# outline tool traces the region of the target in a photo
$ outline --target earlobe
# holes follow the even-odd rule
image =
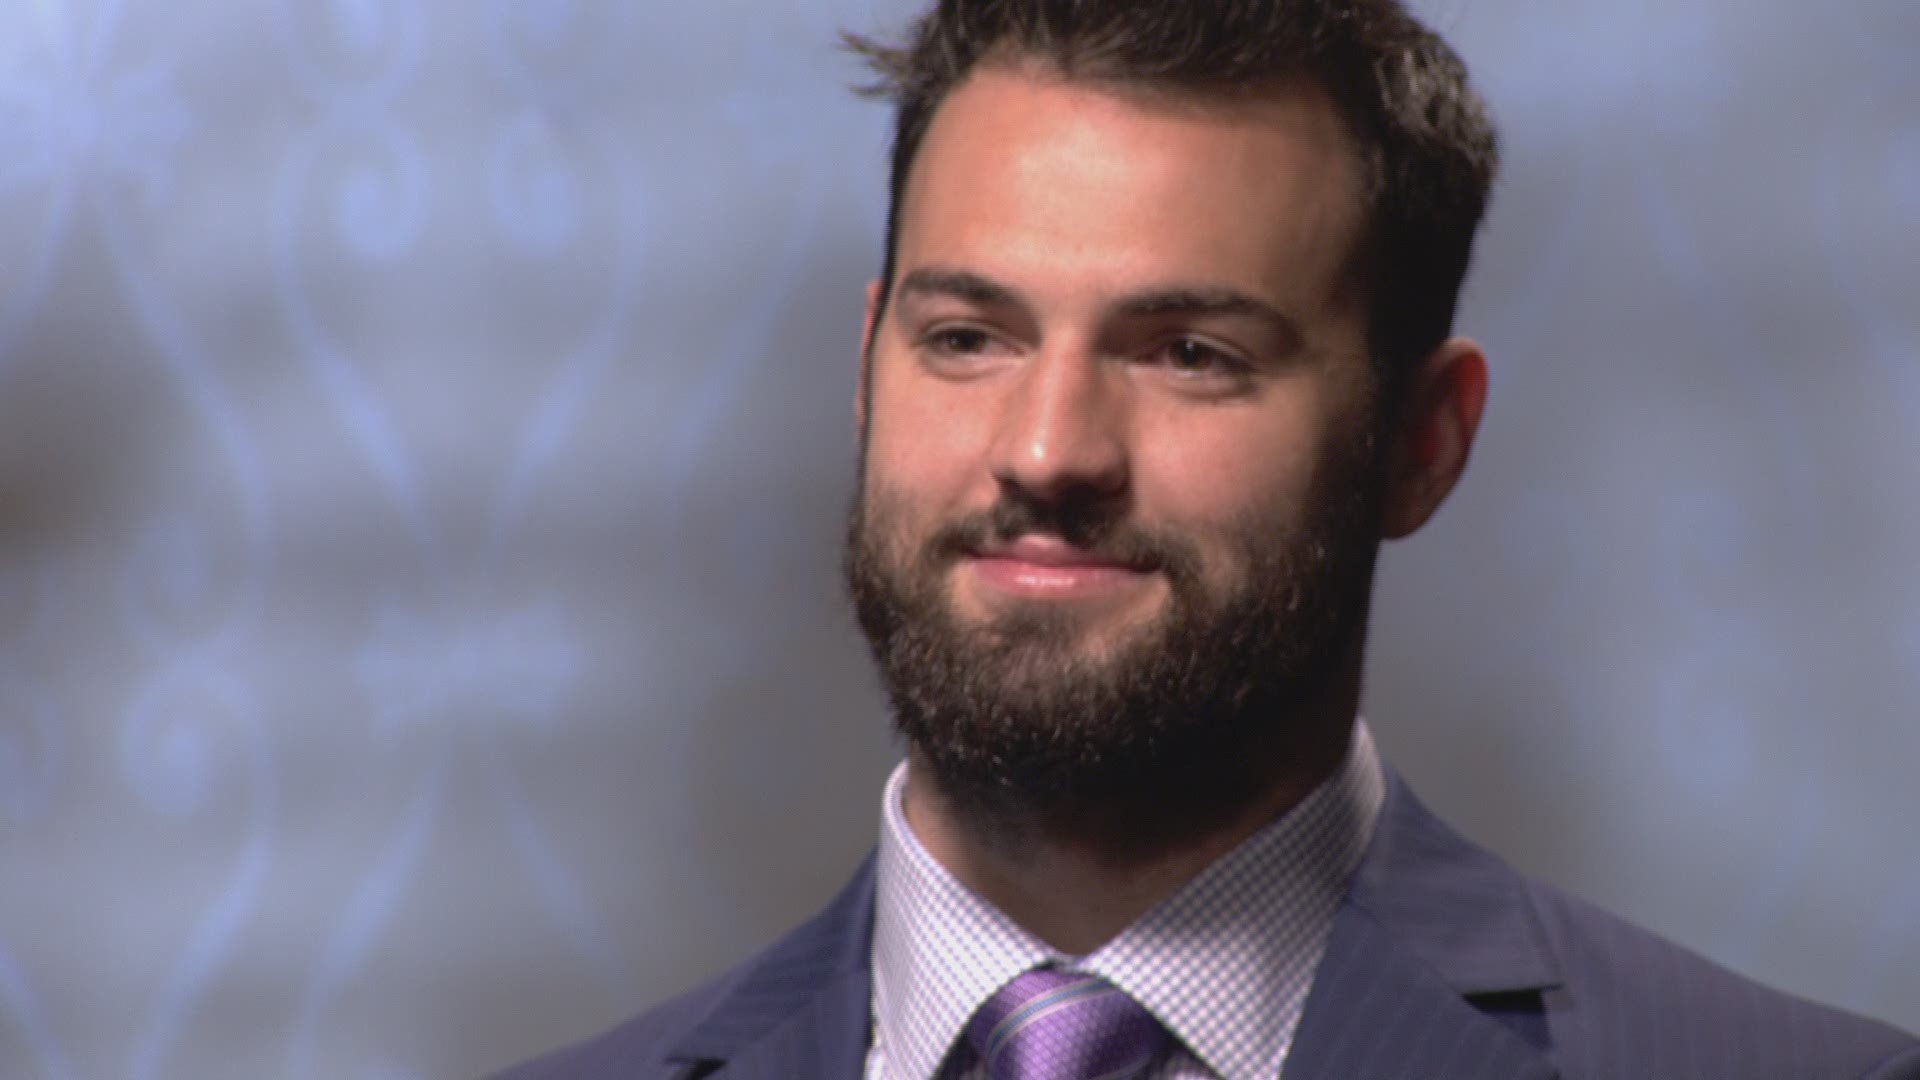
[[[1454,489],[1464,469],[1481,420],[1487,392],[1488,376],[1485,356],[1477,344],[1465,338],[1452,338],[1436,349],[1410,374],[1397,433],[1390,455],[1388,482],[1382,520],[1384,539],[1397,539],[1410,534],[1425,524]]]

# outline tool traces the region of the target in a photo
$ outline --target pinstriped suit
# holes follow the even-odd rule
[[[1445,827],[1394,777],[1374,838],[1339,913],[1285,1069],[1284,1080],[1879,1080],[1920,1080],[1920,1042],[1891,1028],[1767,990],[1538,882],[1531,881]],[[873,869],[871,859],[825,911],[734,972],[594,1039],[503,1073],[496,1080],[858,1080],[868,1045]]]

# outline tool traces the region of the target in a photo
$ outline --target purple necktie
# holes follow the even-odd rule
[[[968,1039],[993,1080],[1089,1080],[1137,1076],[1153,1062],[1167,1041],[1168,1033],[1152,1015],[1113,985],[1098,977],[1042,968],[1018,976],[985,1003],[968,1024]]]

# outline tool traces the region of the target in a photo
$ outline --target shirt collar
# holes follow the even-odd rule
[[[1274,1076],[1283,1063],[1342,894],[1371,836],[1385,792],[1385,778],[1365,721],[1358,722],[1342,767],[1303,801],[1218,860],[1102,947],[1084,958],[1066,957],[1051,949],[954,878],[922,847],[906,822],[902,802],[907,766],[897,766],[885,789],[878,859],[873,962],[875,1031],[893,1071],[908,1077],[933,1077],[977,1007],[1014,977],[1045,962],[1101,975],[1133,996],[1223,1080]]]

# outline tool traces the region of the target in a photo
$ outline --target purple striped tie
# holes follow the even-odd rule
[[[1018,976],[986,1002],[968,1024],[968,1039],[993,1080],[1101,1080],[1137,1076],[1157,1058],[1169,1035],[1154,1017],[1120,990],[1099,977],[1042,968]]]

